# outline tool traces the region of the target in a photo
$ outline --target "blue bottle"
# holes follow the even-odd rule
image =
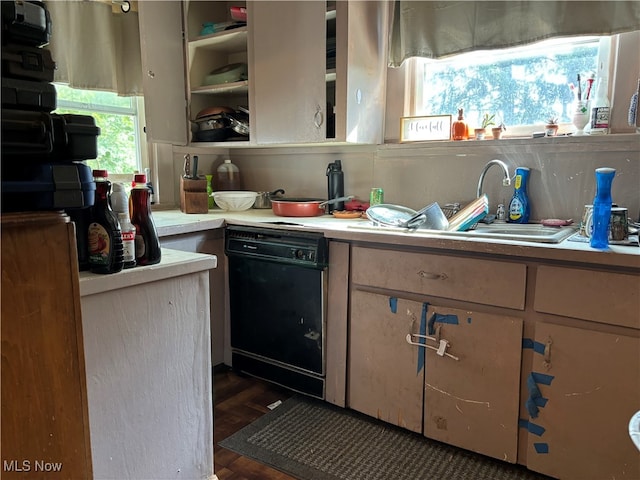
[[[530,169],[526,167],[517,167],[515,174],[515,187],[514,194],[510,202],[507,221],[511,223],[525,224],[528,223],[530,215],[530,209],[529,200],[527,194],[527,183],[530,171]]]
[[[611,215],[612,199],[611,190],[612,182],[615,176],[615,169],[606,167],[595,169],[596,185],[596,192],[593,203],[593,209],[592,218],[593,230],[591,234],[590,244],[591,248],[606,249],[609,243],[609,224]]]

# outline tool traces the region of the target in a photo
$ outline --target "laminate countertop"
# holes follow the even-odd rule
[[[251,209],[241,212],[227,212],[217,209],[212,209],[206,214],[185,214],[177,210],[157,210],[152,213],[160,237],[165,237],[222,228],[226,225],[239,225],[279,229],[322,232],[329,239],[348,242],[374,244],[398,248],[417,248],[431,250],[508,257],[516,257],[533,260],[544,260],[613,267],[640,272],[640,247],[631,245],[611,245],[604,251],[591,248],[588,242],[572,240],[573,236],[556,244],[497,239],[446,236],[438,233],[421,230],[410,232],[375,229],[365,229],[369,222],[364,219],[342,219],[327,215],[312,217],[286,217],[276,216],[271,209]]]
[[[81,297],[129,287],[142,284],[216,268],[217,264],[217,257],[213,255],[186,252],[163,248],[160,264],[145,266],[138,266],[128,269],[124,269],[120,272],[107,275],[95,274],[88,271],[82,271],[79,276],[80,290]]]

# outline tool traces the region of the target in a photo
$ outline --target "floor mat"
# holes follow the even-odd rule
[[[541,480],[549,478],[520,467],[435,441],[355,412],[298,395],[287,400],[277,408],[231,436],[219,442],[220,446],[263,463],[303,480],[443,480],[447,479],[464,480]]]

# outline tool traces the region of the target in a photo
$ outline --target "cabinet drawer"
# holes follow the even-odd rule
[[[384,250],[362,247],[354,247],[352,253],[352,282],[358,284],[428,295],[477,303],[523,310],[525,302],[526,265],[489,260],[476,259],[430,254]]]
[[[635,275],[547,266],[540,266],[537,271],[534,301],[534,309],[539,312],[547,313],[633,328],[640,328],[640,301],[639,276]]]

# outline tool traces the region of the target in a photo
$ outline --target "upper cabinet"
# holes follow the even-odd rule
[[[253,94],[250,100],[252,125],[257,143],[278,143],[319,142],[327,139],[328,114],[326,86],[326,3],[321,1],[299,2],[284,1],[272,2],[250,2],[249,13],[252,23],[250,89]]]
[[[199,142],[200,146],[218,146],[341,142],[377,144],[383,141],[388,5],[384,2],[345,1],[333,2],[314,0],[305,2],[275,1],[222,2],[216,1],[190,1],[184,3],[188,103],[188,116],[191,121],[206,107],[226,107],[249,111],[249,136],[238,142],[234,138],[221,142]],[[213,71],[238,64],[247,64],[246,78],[212,82],[206,77]],[[231,7],[246,6],[246,25],[231,24]]]
[[[187,128],[185,121],[187,103],[185,93],[184,68],[184,52],[182,40],[183,27],[182,22],[182,5],[178,2],[156,1],[145,1],[138,4],[141,51],[143,74],[143,85],[145,102],[145,128],[147,140],[151,142],[168,143],[184,146],[188,141]]]
[[[249,108],[248,51],[249,27],[246,18],[246,2],[204,1],[186,1],[184,5],[184,14],[187,63],[186,73],[189,104],[188,118],[194,134],[197,129],[192,122],[206,109],[212,114],[220,114],[223,106],[242,113]],[[244,145],[248,144],[250,136],[237,134],[229,129],[229,119],[222,115],[208,124],[199,127],[203,130],[221,130],[217,132],[202,132],[206,141],[199,144],[217,143],[209,140],[221,140],[219,133],[232,132],[222,143],[239,142]],[[244,126],[247,118],[238,116]],[[190,140],[194,140],[193,133]]]

